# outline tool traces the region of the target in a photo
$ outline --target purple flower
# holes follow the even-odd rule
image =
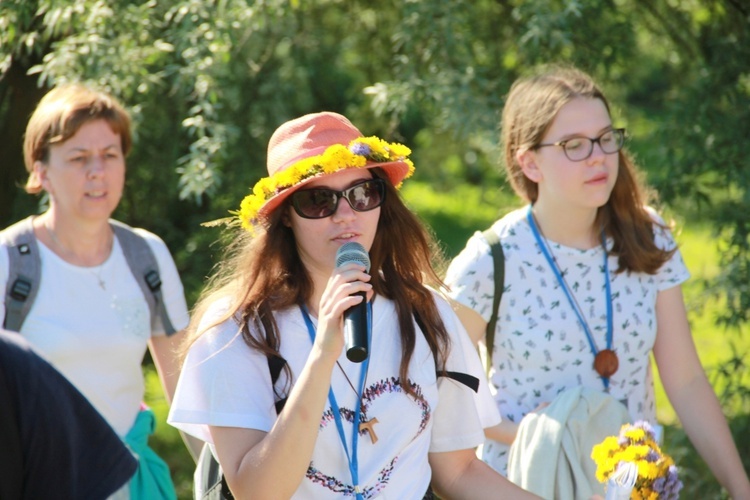
[[[658,493],[660,499],[667,500],[675,500],[679,498],[679,492],[683,486],[682,482],[678,479],[677,472],[677,466],[671,465],[668,470],[666,475],[655,479],[651,486],[654,492]]]
[[[664,477],[657,477],[653,482],[651,486],[652,489],[660,495],[664,495],[665,491],[665,484],[668,480]]]
[[[354,154],[367,157],[371,154],[371,149],[369,145],[358,142],[350,145],[350,151]]]
[[[659,460],[660,456],[661,455],[654,450],[652,449],[651,448],[647,454],[646,453],[645,460],[651,463],[655,463]]]
[[[634,427],[637,427],[643,429],[646,433],[650,435],[651,439],[655,439],[655,433],[654,429],[647,421],[643,420],[638,420],[640,421],[635,422]]]

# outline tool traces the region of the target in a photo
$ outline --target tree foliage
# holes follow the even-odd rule
[[[200,228],[200,223],[227,216],[264,171],[267,138],[280,123],[303,113],[327,109],[347,114],[363,131],[412,146],[418,176],[439,192],[463,183],[482,184],[488,189],[505,189],[500,175],[497,144],[499,114],[511,81],[538,63],[572,63],[596,76],[613,102],[615,122],[629,128],[630,146],[664,201],[686,217],[713,225],[722,254],[722,273],[712,286],[729,306],[720,321],[729,326],[746,325],[750,308],[750,140],[750,7],[742,0],[329,0],[173,0],[1,0],[0,7],[0,197],[0,228],[42,208],[45,201],[22,193],[26,176],[20,149],[27,119],[48,88],[65,81],[85,81],[116,94],[133,113],[136,146],[128,160],[127,187],[116,217],[160,234],[173,252],[191,304],[216,258],[218,230]],[[729,381],[727,393],[747,401],[747,391],[730,383],[734,372],[747,368],[739,354],[740,365],[722,375]],[[438,236],[471,219],[451,223],[444,214],[432,221]]]
[[[328,0],[309,1],[183,0],[172,2],[117,0],[6,0],[0,4],[0,131],[5,139],[0,146],[0,222],[4,225],[34,210],[35,201],[17,189],[25,180],[20,148],[23,127],[44,90],[63,81],[84,80],[114,93],[130,108],[136,124],[136,146],[129,162],[128,185],[118,216],[161,233],[174,250],[190,290],[198,287],[211,262],[210,245],[217,233],[197,230],[200,222],[225,216],[265,170],[265,147],[270,133],[279,123],[305,112],[328,109],[345,113],[367,132],[412,145],[420,176],[442,190],[461,182],[498,184],[497,133],[499,112],[511,81],[536,64],[550,62],[573,63],[597,76],[615,104],[616,119],[629,127],[632,147],[665,201],[684,206],[688,217],[703,215],[716,227],[727,272],[716,285],[730,303],[726,324],[744,324],[750,302],[748,252],[749,155],[746,131],[750,126],[750,21],[747,5],[736,0],[692,0],[685,2],[638,0],[384,0],[379,2]]]

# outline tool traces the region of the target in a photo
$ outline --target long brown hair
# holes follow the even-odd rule
[[[518,80],[512,85],[503,111],[501,123],[501,141],[503,145],[505,166],[510,183],[517,194],[527,202],[534,203],[538,196],[538,185],[525,176],[516,158],[516,152],[534,149],[541,141],[560,109],[571,100],[581,97],[601,100],[610,114],[610,107],[606,97],[590,76],[574,67],[544,66],[532,75]],[[655,244],[653,234],[655,221],[647,210],[649,200],[655,196],[645,185],[632,157],[623,149],[618,152],[619,165],[618,174],[613,190],[607,203],[598,210],[596,222],[615,241],[611,252],[618,256],[618,272],[629,271],[653,274],[671,257],[675,250],[667,251],[660,248]]]
[[[247,345],[270,356],[279,356],[280,334],[272,313],[306,302],[313,294],[313,282],[299,256],[293,231],[282,223],[282,213],[289,208],[288,200],[271,214],[265,227],[257,229],[254,236],[236,227],[240,233],[228,246],[226,258],[222,260],[197,304],[189,327],[188,346],[206,330],[197,327],[210,303],[222,298],[232,301],[227,313],[214,324],[234,317]],[[437,290],[444,286],[433,266],[443,257],[432,235],[405,205],[386,175],[377,168],[372,168],[373,175],[385,180],[386,194],[381,210],[376,236],[370,250],[372,285],[375,293],[394,301],[398,317],[402,354],[399,374],[407,394],[417,397],[408,377],[408,368],[416,343],[415,317],[419,318],[425,329],[423,333],[435,357],[439,369],[443,369],[450,346],[449,337],[429,286]]]

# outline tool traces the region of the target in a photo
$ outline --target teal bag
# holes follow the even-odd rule
[[[156,421],[153,411],[145,406],[138,414],[135,422],[125,438],[125,442],[138,460],[138,467],[130,482],[130,500],[176,500],[176,493],[168,466],[148,445],[148,437],[154,433]]]

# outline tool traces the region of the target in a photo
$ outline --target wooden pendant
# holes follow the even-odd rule
[[[365,431],[369,434],[372,444],[376,443],[378,439],[374,429],[374,424],[379,423],[376,417],[367,421],[360,422],[359,427],[359,432]]]
[[[605,349],[598,352],[594,360],[594,368],[599,375],[604,378],[608,378],[618,371],[619,361],[616,353],[613,350]]]

